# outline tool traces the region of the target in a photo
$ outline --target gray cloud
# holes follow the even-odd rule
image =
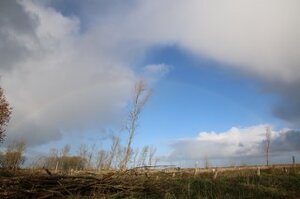
[[[88,129],[105,126],[118,121],[120,112],[125,106],[137,77],[127,63],[122,62],[110,52],[111,47],[109,43],[98,45],[107,38],[98,39],[98,35],[92,32],[80,33],[80,22],[78,18],[64,16],[55,10],[41,4],[37,4],[32,1],[20,1],[17,8],[21,10],[25,21],[32,16],[39,22],[31,26],[24,22],[24,28],[18,26],[19,20],[13,20],[16,10],[11,10],[13,16],[8,16],[10,27],[9,36],[15,38],[16,50],[23,51],[22,45],[26,45],[31,52],[20,56],[18,62],[11,62],[14,70],[4,71],[1,80],[1,85],[5,89],[7,98],[13,108],[13,114],[7,130],[7,143],[17,139],[25,140],[29,146],[38,145],[60,139],[63,133],[74,131],[84,132]],[[15,50],[7,59],[20,55]],[[0,35],[0,39],[9,42],[5,36]],[[0,62],[0,68],[5,67],[5,62]],[[5,45],[3,49],[9,49],[9,45]],[[23,32],[14,27],[22,28]]]
[[[275,105],[272,112],[274,116],[275,116],[287,122],[287,124],[291,126],[296,128],[300,127],[300,81],[294,81],[296,82],[289,83],[275,82],[267,84],[267,89],[269,92],[277,94],[280,98],[278,102]]]
[[[16,1],[6,0],[0,1],[0,50],[1,70],[5,70],[10,69],[15,63],[19,62],[27,57],[30,53],[30,48],[31,47],[27,46],[26,40],[30,39],[34,39],[35,35],[35,29],[38,23],[37,19],[33,16],[27,13],[22,5]]]
[[[280,133],[271,143],[271,149],[273,153],[279,153],[295,151],[300,151],[300,131],[292,130],[288,130],[288,131]]]
[[[48,0],[43,2],[47,6],[52,7],[63,14],[63,15],[68,17],[73,16],[79,17],[81,21],[81,30],[86,31],[97,23],[101,23],[105,25],[107,24],[107,16],[113,15],[116,16],[121,16],[125,15],[129,9],[135,5],[136,0],[126,0],[126,2],[118,0],[109,0],[111,1],[103,0],[84,0],[86,1],[78,0],[67,0],[63,1],[57,0]]]

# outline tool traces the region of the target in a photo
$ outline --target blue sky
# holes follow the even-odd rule
[[[146,142],[150,140],[155,143],[158,137],[165,142],[175,137],[189,137],[197,135],[201,131],[215,131],[219,132],[224,131],[234,126],[243,127],[261,124],[271,124],[278,128],[282,128],[282,122],[271,116],[271,108],[277,98],[276,97],[262,91],[259,87],[260,82],[254,80],[250,77],[230,70],[226,70],[222,64],[200,57],[195,57],[175,46],[153,48],[146,56],[145,64],[158,63],[163,63],[171,66],[170,72],[155,85],[153,96],[145,108],[141,123],[140,131],[147,137]],[[143,141],[143,136],[139,138]]]
[[[120,126],[124,120],[134,85],[140,79],[145,79],[153,92],[141,115],[140,124],[135,138],[134,147],[149,145],[156,146],[158,155],[170,160],[176,160],[178,154],[183,155],[188,161],[210,156],[220,160],[241,157],[258,157],[259,152],[251,149],[262,147],[266,125],[273,128],[274,150],[279,158],[300,150],[299,144],[295,144],[293,140],[298,140],[300,123],[299,94],[300,82],[299,25],[298,1],[266,1],[243,1],[233,0],[227,3],[217,1],[193,0],[186,2],[168,0],[122,1],[33,1],[3,1],[0,24],[2,31],[0,35],[0,58],[4,61],[0,64],[1,84],[14,110],[7,132],[7,144],[17,140],[25,140],[29,149],[33,152],[46,152],[51,148],[58,148],[71,143],[74,154],[80,144],[96,145],[105,148],[109,146],[110,128],[126,142],[126,134],[119,132]],[[222,157],[217,157],[215,152],[192,153],[194,149],[206,151],[199,145],[204,145],[210,149],[218,148],[225,152]],[[278,143],[287,147],[281,149]]]

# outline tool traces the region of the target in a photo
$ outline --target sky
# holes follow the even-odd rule
[[[209,158],[212,164],[216,165],[262,163],[265,130],[267,126],[272,127],[272,137],[271,152],[273,162],[289,162],[292,155],[299,157],[300,143],[300,21],[299,11],[300,2],[296,0],[230,0],[226,1],[214,0],[146,0],[142,1],[132,0],[123,1],[119,0],[41,0],[1,0],[0,5],[0,85],[4,89],[7,99],[13,108],[13,113],[6,132],[7,136],[4,145],[19,140],[24,140],[30,153],[45,153],[51,148],[59,148],[69,143],[74,151],[82,143],[107,148],[109,136],[117,133],[125,142],[126,136],[121,127],[131,98],[134,85],[139,79],[144,79],[153,94],[142,112],[133,147],[148,145],[157,147],[157,155],[167,162],[186,165]]]

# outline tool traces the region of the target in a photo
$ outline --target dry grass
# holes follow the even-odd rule
[[[74,175],[68,175],[56,174],[51,176],[42,171],[6,171],[2,170],[0,173],[0,198],[177,198],[279,198],[295,198],[300,196],[300,170],[299,165],[295,168],[284,166],[272,168],[262,168],[260,176],[257,175],[257,168],[253,167],[218,169],[217,175],[212,169],[208,170],[201,170],[195,173],[194,169],[171,170],[165,171],[159,170],[153,171],[141,171],[131,170],[123,172],[115,171],[98,173],[88,172],[81,172]]]

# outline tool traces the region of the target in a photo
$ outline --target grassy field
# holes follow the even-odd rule
[[[178,199],[181,198],[300,198],[300,166],[295,167],[281,166],[277,167],[261,168],[259,174],[256,167],[230,168],[224,168],[201,170],[189,169],[157,170],[153,171],[137,170],[131,170],[123,172],[117,171],[108,171],[99,173],[91,172],[81,172],[74,174],[55,174],[49,175],[42,171],[19,170],[14,172],[1,170],[0,175],[0,198],[152,198]]]

